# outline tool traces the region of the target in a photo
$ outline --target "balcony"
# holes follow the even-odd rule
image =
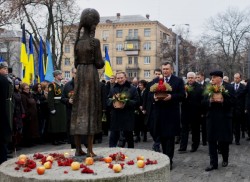
[[[124,40],[129,41],[139,41],[139,36],[126,36],[126,39]]]
[[[135,56],[139,55],[140,45],[139,41],[126,41],[124,44],[124,50],[126,53],[126,55],[131,56]]]
[[[126,71],[131,70],[139,70],[139,65],[137,64],[127,64],[126,67]]]

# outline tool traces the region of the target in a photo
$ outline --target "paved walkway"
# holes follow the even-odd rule
[[[244,139],[241,140],[241,145],[237,146],[234,144],[230,145],[230,149],[229,166],[225,168],[221,167],[221,154],[219,157],[219,169],[209,172],[205,172],[204,169],[209,165],[209,161],[208,150],[207,146],[200,146],[197,152],[192,153],[188,152],[183,154],[178,154],[179,145],[176,145],[175,150],[174,162],[173,169],[171,172],[171,182],[250,182],[250,143]],[[17,156],[22,153],[26,154],[31,153],[49,151],[53,151],[63,149],[70,149],[70,144],[55,146],[47,144],[45,145],[38,145],[34,147],[30,148],[24,148],[16,153]],[[147,142],[142,142],[135,144],[135,148],[146,149],[151,150],[152,144],[152,138],[149,138]],[[104,137],[102,144],[95,144],[95,147],[108,147],[108,137]],[[190,144],[188,147],[190,148]]]

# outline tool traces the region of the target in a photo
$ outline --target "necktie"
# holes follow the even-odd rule
[[[240,85],[236,84],[235,89],[237,91],[239,86]]]
[[[169,81],[168,77],[165,78],[166,83],[170,82]]]

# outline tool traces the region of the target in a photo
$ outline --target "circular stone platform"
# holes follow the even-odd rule
[[[15,170],[17,158],[12,159],[7,161],[0,166],[0,182],[32,182],[36,181],[43,182],[49,182],[53,181],[60,182],[88,182],[92,181],[99,182],[151,182],[155,181],[158,182],[169,182],[170,180],[169,158],[165,155],[151,151],[147,150],[135,149],[113,148],[94,148],[95,154],[106,157],[114,153],[121,152],[127,156],[125,161],[120,161],[117,163],[125,163],[124,168],[120,173],[114,173],[112,169],[108,168],[108,166],[105,162],[101,161],[97,161],[92,165],[87,167],[94,170],[95,174],[82,174],[81,169],[77,171],[72,171],[69,166],[65,167],[58,167],[57,162],[53,163],[52,169],[46,170],[44,175],[38,175],[35,168],[30,172],[24,172],[22,167],[19,171]],[[158,163],[153,165],[147,165],[143,168],[138,168],[136,164],[136,157],[140,155],[144,156],[145,160],[148,159],[153,160],[157,160]],[[66,152],[73,156],[74,151],[70,150],[64,150],[43,152],[42,154],[47,155],[50,153],[60,153],[64,154]],[[135,163],[134,165],[127,165],[126,163],[132,159]],[[33,154],[27,155],[30,159],[33,159]],[[37,167],[40,166],[39,160],[35,160],[37,163]],[[69,172],[66,174],[63,172],[65,171]],[[111,163],[115,164],[115,160]]]

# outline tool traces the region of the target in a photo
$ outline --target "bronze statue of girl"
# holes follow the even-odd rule
[[[87,135],[88,139],[88,143],[87,156],[96,156],[93,151],[93,144],[94,134],[101,132],[101,118],[102,114],[101,101],[101,90],[100,90],[98,69],[103,68],[104,64],[101,53],[100,45],[100,41],[94,38],[95,34],[96,27],[100,20],[100,16],[98,12],[94,9],[89,8],[82,11],[80,22],[78,29],[77,36],[75,44],[75,65],[77,72],[75,79],[75,84],[72,110],[71,123],[71,133],[74,137],[76,146],[76,150],[75,155],[78,156],[86,155],[86,153],[82,150],[81,145],[81,135]],[[83,27],[84,31],[82,36],[80,36],[81,30]]]

